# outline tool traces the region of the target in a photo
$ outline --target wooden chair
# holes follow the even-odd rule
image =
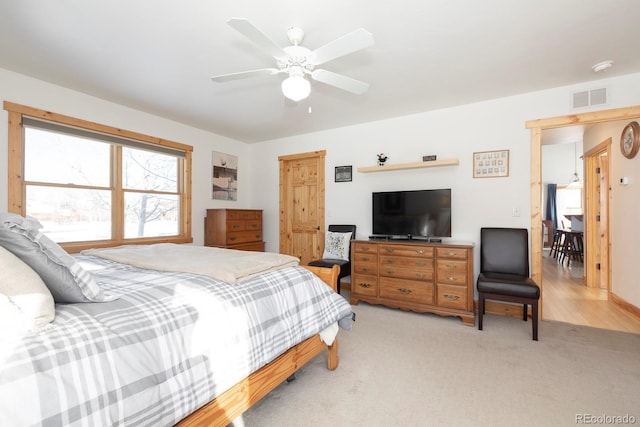
[[[331,268],[336,264],[340,269],[337,284],[337,288],[336,292],[340,294],[340,279],[351,274],[351,266],[350,259],[344,260],[345,259],[324,258],[322,259],[314,260],[308,263],[309,266],[314,266],[318,267]],[[351,232],[351,240],[356,239],[355,238],[356,230],[356,225],[329,225],[328,230],[329,232],[346,233]],[[351,253],[350,251],[351,241],[349,243],[349,258]]]

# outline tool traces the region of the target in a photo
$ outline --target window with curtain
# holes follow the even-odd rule
[[[191,147],[179,144],[153,138],[74,119],[64,120],[65,116],[51,115],[58,120],[46,120],[20,113],[21,130],[9,135],[20,135],[21,142],[10,141],[10,147],[19,148],[20,155],[9,159],[11,164],[19,161],[25,176],[13,176],[10,169],[10,186],[19,186],[21,191],[10,191],[10,203],[10,207],[20,207],[19,214],[36,217],[43,225],[42,232],[62,245],[80,250],[86,247],[96,247],[130,243],[152,243],[157,241],[182,243],[192,241],[190,233],[190,171]]]

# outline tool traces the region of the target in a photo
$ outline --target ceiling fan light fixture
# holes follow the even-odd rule
[[[614,61],[610,60],[606,60],[598,63],[592,66],[592,70],[597,73],[600,72],[606,71],[612,67]]]
[[[292,75],[286,79],[282,83],[282,91],[284,96],[296,102],[302,100],[306,98],[310,95],[311,87],[309,81],[300,75]]]

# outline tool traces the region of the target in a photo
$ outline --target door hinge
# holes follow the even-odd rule
[[[600,215],[596,215],[596,221],[599,222],[600,222]]]
[[[601,265],[600,263],[596,263],[596,268],[597,270],[601,270]]]
[[[596,172],[597,174],[601,173],[601,169],[600,167],[596,167]]]

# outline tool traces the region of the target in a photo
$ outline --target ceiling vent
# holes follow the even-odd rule
[[[606,88],[601,88],[597,89],[589,90],[578,92],[574,92],[572,95],[572,108],[575,109],[583,108],[591,106],[600,105],[604,105],[608,103],[608,92]]]

